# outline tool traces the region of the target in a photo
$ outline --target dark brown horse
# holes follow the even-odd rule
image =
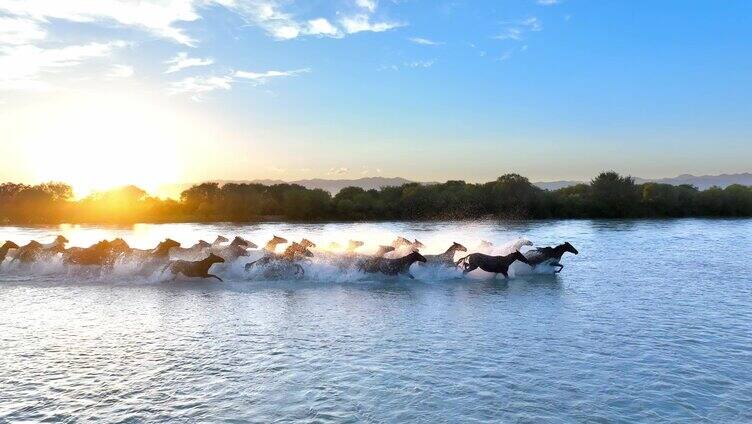
[[[224,281],[221,278],[208,272],[211,266],[216,263],[222,263],[226,261],[222,258],[213,254],[209,254],[208,258],[198,261],[189,261],[179,260],[171,261],[163,267],[163,271],[169,269],[173,276],[173,282],[177,277],[179,273],[187,277],[208,278],[215,278],[220,281]]]
[[[244,267],[245,271],[250,271],[255,266],[269,265],[269,264],[277,262],[293,263],[300,259],[308,257],[313,257],[313,253],[301,243],[294,242],[289,246],[288,246],[282,254],[268,253],[259,259],[248,263]],[[294,264],[297,271],[304,273],[303,267],[296,263]]]
[[[557,267],[559,268],[553,272],[560,273],[564,266],[560,262],[562,255],[567,252],[577,255],[579,251],[573,247],[568,241],[562,244],[554,247],[544,247],[529,251],[524,254],[533,268],[543,263],[547,263],[553,267]]]
[[[374,260],[359,264],[359,269],[364,272],[371,273],[382,273],[388,275],[395,276],[401,274],[407,275],[409,278],[414,279],[414,277],[409,271],[410,266],[416,262],[426,262],[426,258],[416,251],[414,251],[403,257],[397,259],[377,258]]]
[[[0,264],[3,262],[7,254],[10,249],[18,249],[19,247],[17,244],[11,241],[6,241],[0,248]]]
[[[89,247],[85,248],[74,247],[66,250],[63,256],[63,263],[70,265],[86,265],[113,266],[117,257],[124,253],[130,251],[130,248],[124,240],[120,239],[116,239],[112,241],[103,240]]]
[[[479,253],[473,253],[458,260],[455,265],[463,267],[463,274],[466,274],[478,268],[484,271],[497,274],[501,273],[506,279],[508,276],[508,268],[513,262],[518,260],[529,265],[529,262],[521,252],[515,251],[514,253],[504,256],[492,256]]]

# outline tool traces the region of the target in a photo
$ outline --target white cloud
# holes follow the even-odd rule
[[[301,74],[310,72],[310,69],[306,68],[302,69],[287,71],[277,71],[273,70],[259,73],[260,72],[237,71],[232,75],[236,78],[255,81],[259,83],[265,83],[268,79],[273,78],[296,76]]]
[[[520,41],[523,39],[526,32],[537,32],[542,30],[543,28],[542,22],[536,17],[530,17],[523,20],[514,22],[505,22],[505,26],[501,34],[494,37],[495,39]]]
[[[403,26],[406,24],[395,22],[371,22],[369,14],[359,14],[343,18],[340,22],[346,33],[351,34],[368,31],[373,32],[382,32]]]
[[[329,175],[340,175],[348,173],[350,169],[346,167],[342,167],[338,168],[330,168],[327,173]]]
[[[405,67],[410,68],[428,68],[432,66],[435,62],[435,60],[417,60],[419,61],[405,62],[404,65]]]
[[[45,30],[41,28],[38,22],[30,19],[22,18],[0,17],[0,45],[17,45],[26,44],[46,38],[47,34]]]
[[[369,11],[370,12],[374,12],[377,6],[377,1],[375,0],[356,0],[356,4],[360,7]]]
[[[562,1],[560,0],[537,0],[537,4],[547,6],[555,5],[560,3]]]
[[[206,66],[210,65],[214,63],[214,59],[210,58],[190,58],[186,52],[179,52],[176,56],[169,60],[164,62],[165,64],[172,65],[164,73],[174,73],[189,67]]]
[[[40,78],[43,73],[58,72],[65,68],[76,66],[89,59],[109,56],[115,48],[125,46],[124,42],[117,41],[108,43],[91,43],[83,45],[72,45],[59,48],[42,48],[31,45],[7,46],[0,46],[0,90],[35,89],[49,88],[51,86]]]
[[[196,42],[175,24],[182,22],[191,22],[200,18],[195,6],[203,4],[211,0],[141,0],[137,1],[125,0],[0,0],[0,11],[18,17],[22,17],[45,23],[51,18],[77,22],[96,22],[106,24],[114,24],[140,28],[160,37],[167,38],[186,45],[192,45]]]
[[[437,42],[426,38],[416,37],[412,37],[407,39],[412,42],[417,44],[431,46],[435,46],[443,44],[442,42]]]
[[[133,76],[134,70],[132,66],[116,64],[112,66],[107,74],[107,78],[113,79],[126,78]]]
[[[173,94],[179,94],[183,93],[193,95],[193,100],[199,100],[201,95],[218,89],[227,90],[231,89],[233,80],[231,76],[208,76],[204,77],[188,77],[172,83],[170,92]]]
[[[188,77],[181,80],[171,83],[170,94],[190,94],[194,100],[200,100],[202,95],[217,90],[230,90],[234,84],[240,81],[249,81],[257,85],[265,84],[268,80],[273,78],[290,77],[310,72],[309,68],[287,71],[279,71],[273,70],[262,72],[236,71],[230,74],[222,76],[208,76]]]
[[[308,28],[307,33],[314,35],[323,35],[335,37],[340,35],[340,31],[326,19],[322,18],[319,18],[308,21]]]

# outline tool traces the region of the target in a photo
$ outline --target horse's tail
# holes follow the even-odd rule
[[[467,257],[468,259],[470,255],[466,255],[466,256],[461,258],[457,261],[455,262],[455,266],[459,267],[464,261],[466,264],[467,260]]]

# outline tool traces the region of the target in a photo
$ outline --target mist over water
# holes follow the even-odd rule
[[[524,236],[540,247],[570,241],[581,254],[564,256],[562,274],[531,274],[516,265],[508,281],[481,272],[464,278],[454,269],[411,267],[416,280],[343,272],[324,262],[308,264],[303,279],[266,279],[243,272],[243,260],[224,265],[217,271],[227,282],[182,279],[166,284],[160,275],[139,276],[134,265],[119,264],[105,276],[70,273],[59,263],[40,264],[28,269],[8,267],[7,260],[0,269],[0,421],[127,420],[158,422],[243,420],[265,422],[277,420],[398,422],[537,421],[685,421],[750,422],[752,397],[752,220],[656,220],[634,221],[444,222],[440,223],[145,225],[130,227],[0,227],[0,239],[46,241],[61,233],[75,246],[87,246],[105,238],[123,237],[132,247],[149,248],[168,236],[189,246],[201,239],[240,235],[261,246],[274,234],[293,240],[307,237],[322,246],[351,239],[365,240],[364,254],[400,235],[425,243],[424,254],[441,253],[455,240],[474,251],[481,240],[493,241],[497,254],[510,242]]]

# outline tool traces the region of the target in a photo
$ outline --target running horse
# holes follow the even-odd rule
[[[508,278],[508,270],[510,265],[514,262],[518,260],[529,265],[528,259],[518,251],[505,256],[492,256],[479,253],[473,253],[462,258],[457,261],[455,265],[463,267],[463,274],[466,274],[478,268],[484,271],[496,274],[494,277],[500,273],[506,278]]]
[[[0,248],[0,264],[2,263],[7,255],[8,251],[12,249],[18,249],[19,247],[17,244],[11,241],[6,241]]]
[[[567,252],[577,255],[579,252],[568,241],[562,244],[554,247],[547,247],[539,248],[525,252],[525,256],[529,262],[529,265],[534,268],[543,263],[547,263],[553,267],[558,267],[558,269],[553,272],[560,273],[564,266],[560,262],[562,255]]]
[[[202,260],[198,261],[194,261],[176,260],[168,262],[163,269],[163,272],[169,269],[173,282],[177,277],[179,273],[187,277],[208,278],[215,278],[221,282],[223,281],[221,278],[208,272],[212,265],[216,263],[222,263],[226,261],[223,258],[210,252],[209,256]]]
[[[455,266],[454,257],[456,252],[467,252],[467,248],[459,243],[454,242],[444,253],[435,255],[424,255],[427,261],[427,262],[422,265],[432,265],[430,264],[449,266]]]
[[[426,258],[416,251],[414,251],[407,255],[397,259],[379,258],[358,265],[360,270],[367,273],[382,273],[386,275],[394,276],[402,274],[406,275],[413,280],[415,278],[409,271],[410,266],[416,262],[426,262]]]

